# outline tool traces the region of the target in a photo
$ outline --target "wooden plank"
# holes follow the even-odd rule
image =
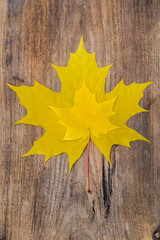
[[[160,203],[160,157],[159,153],[160,133],[160,96],[159,92],[160,86],[160,58],[160,2],[156,0],[129,1],[123,0],[69,0],[51,0],[25,0],[21,1],[15,0],[1,0],[0,9],[0,68],[1,88],[0,101],[2,105],[1,110],[1,143],[0,198],[1,202],[0,209],[0,240],[28,240],[32,239],[57,240],[100,240],[141,240],[160,239]],[[43,156],[32,156],[24,158],[19,157],[30,149],[34,140],[38,139],[44,132],[41,128],[27,125],[19,125],[13,126],[14,122],[20,119],[25,115],[26,111],[22,106],[18,105],[18,98],[4,83],[8,82],[18,86],[23,84],[34,85],[34,78],[49,88],[55,90],[60,91],[60,81],[54,70],[49,63],[51,62],[57,65],[66,65],[68,61],[70,52],[74,52],[77,48],[81,34],[84,34],[84,40],[87,51],[91,52],[95,51],[99,67],[116,63],[109,73],[105,90],[110,91],[120,80],[123,75],[125,83],[152,81],[156,82],[146,90],[140,105],[151,111],[139,114],[129,120],[127,124],[139,132],[151,141],[151,144],[141,141],[133,142],[131,149],[121,146],[113,146],[111,154],[112,166],[110,166],[95,145],[91,142],[90,159],[90,179],[92,195],[86,193],[86,150],[68,176],[68,161],[66,153],[54,158],[45,164]]]

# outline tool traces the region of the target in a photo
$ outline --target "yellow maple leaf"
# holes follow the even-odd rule
[[[45,155],[45,161],[54,156],[64,152],[68,154],[69,158],[69,172],[74,163],[79,159],[90,139],[94,142],[110,163],[110,153],[111,147],[115,144],[122,145],[130,147],[130,141],[141,140],[149,141],[137,132],[126,125],[127,120],[132,116],[140,112],[148,111],[139,106],[139,102],[143,95],[144,90],[151,82],[139,84],[133,83],[130,85],[125,85],[122,79],[118,85],[109,93],[105,94],[105,84],[107,73],[112,65],[101,68],[98,67],[95,58],[95,53],[90,54],[84,49],[83,37],[81,37],[79,47],[75,53],[71,53],[67,67],[62,67],[53,65],[57,72],[61,81],[61,92],[57,93],[47,88],[36,81],[34,87],[26,86],[22,86],[18,87],[8,84],[10,88],[14,90],[20,99],[20,104],[24,106],[27,110],[27,115],[16,123],[24,123],[44,127],[45,133],[41,138],[34,142],[33,146],[29,152],[23,155],[24,156],[39,154]]]

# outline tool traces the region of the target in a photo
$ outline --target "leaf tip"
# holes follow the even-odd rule
[[[84,45],[84,37],[82,33],[80,40],[80,44],[83,43]]]
[[[80,40],[80,42],[78,48],[76,52],[79,53],[88,53],[85,48],[84,45],[84,40],[83,35],[82,33]]]
[[[70,174],[72,167],[73,166],[69,163],[68,176]]]
[[[24,157],[29,155],[24,154],[19,157]]]
[[[49,64],[53,67],[56,66],[52,63]]]
[[[113,63],[109,65],[110,68],[116,64],[117,63]]]
[[[123,76],[120,82],[123,84],[126,84],[124,83],[124,79]]]
[[[145,139],[146,142],[150,143],[152,142],[147,139]]]
[[[111,160],[109,159],[107,159],[110,165],[112,166]]]
[[[47,154],[46,156],[45,154],[45,159],[44,163],[45,163],[53,156],[51,154]],[[42,153],[42,155],[43,155],[43,154]]]
[[[12,89],[13,91],[17,91],[15,90],[17,87],[8,83],[6,83],[8,87]]]

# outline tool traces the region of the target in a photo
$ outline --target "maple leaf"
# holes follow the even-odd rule
[[[118,85],[109,93],[105,93],[105,84],[107,73],[112,65],[101,68],[98,67],[95,58],[95,53],[90,54],[84,49],[83,37],[81,37],[79,47],[75,53],[71,53],[69,61],[66,67],[52,65],[56,70],[61,81],[61,92],[55,92],[47,88],[36,81],[34,87],[26,86],[22,86],[18,87],[8,84],[10,88],[14,90],[20,99],[19,103],[27,109],[27,115],[15,124],[24,123],[44,127],[45,133],[41,138],[36,141],[30,151],[22,156],[37,154],[45,155],[45,161],[56,155],[64,152],[68,154],[69,158],[69,172],[74,163],[79,159],[90,139],[94,142],[110,163],[110,151],[112,146],[116,144],[131,147],[130,142],[137,140],[144,140],[150,142],[134,130],[128,127],[126,123],[130,117],[138,113],[148,111],[139,106],[139,102],[143,95],[144,90],[151,82],[139,84],[133,83],[130,85],[125,85],[122,79]]]

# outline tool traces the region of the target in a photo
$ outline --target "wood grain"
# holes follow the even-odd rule
[[[0,0],[0,103],[1,107],[0,120],[1,131],[0,192],[0,240],[122,240],[155,240],[160,239],[160,158],[159,150],[160,138],[160,15],[160,0],[154,0],[58,0]],[[7,87],[6,81],[18,86],[24,84],[32,86],[35,79],[49,88],[60,92],[60,82],[56,73],[49,63],[65,66],[69,59],[69,54],[77,49],[81,34],[84,34],[84,40],[87,51],[91,52],[95,51],[99,67],[116,63],[109,73],[106,85],[106,91],[110,91],[120,80],[123,75],[125,83],[154,81],[156,83],[148,87],[140,104],[150,112],[138,114],[126,123],[151,141],[151,144],[141,141],[132,142],[132,149],[121,146],[113,146],[111,154],[112,166],[110,166],[95,145],[91,142],[90,159],[90,180],[92,195],[86,193],[86,150],[68,176],[68,161],[66,153],[53,158],[45,164],[43,156],[32,156],[24,158],[19,157],[30,149],[34,141],[44,133],[42,128],[21,124],[13,126],[14,122],[22,118],[27,111],[18,104],[18,99],[14,92]]]

